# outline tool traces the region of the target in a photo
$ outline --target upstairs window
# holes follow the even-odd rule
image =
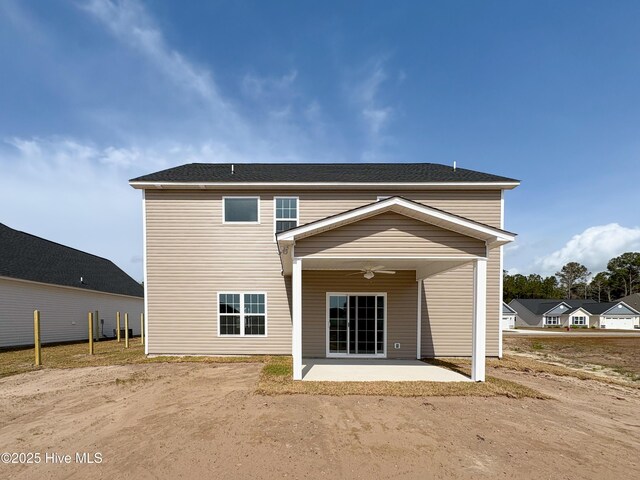
[[[294,228],[298,226],[298,197],[274,197],[274,206],[275,232],[278,233]]]
[[[225,197],[223,200],[223,223],[259,223],[259,197]]]

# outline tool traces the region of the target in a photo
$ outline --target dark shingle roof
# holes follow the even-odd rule
[[[600,303],[591,299],[573,299],[569,300],[565,299],[561,300],[547,299],[516,299],[519,303],[536,315],[541,315],[545,313],[563,302],[571,307],[562,313],[565,314],[571,313],[580,308],[582,308],[591,314],[601,314],[619,303],[617,302],[602,302]]]
[[[313,164],[309,163],[287,164],[234,164],[234,174],[231,173],[231,164],[217,164],[191,163],[131,179],[130,182],[213,182],[228,183],[237,182],[260,183],[313,183],[317,182],[360,183],[415,183],[430,182],[511,183],[520,181],[509,178],[461,168],[454,169],[450,166],[431,163],[369,163]]]
[[[143,297],[144,293],[142,286],[109,260],[87,253],[26,233],[12,229],[0,223],[0,276],[51,284],[74,287],[89,290],[139,297]],[[83,282],[79,281],[82,276]]]
[[[505,315],[512,315],[517,313],[514,309],[507,304],[503,302],[502,305],[502,314]]]
[[[640,311],[640,293],[636,293],[629,295],[618,300],[623,302],[631,307],[637,311]]]

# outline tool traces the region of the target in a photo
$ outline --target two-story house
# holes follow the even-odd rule
[[[502,275],[502,246],[516,237],[504,229],[504,191],[518,186],[518,180],[437,164],[189,164],[132,179],[129,184],[143,193],[145,283],[147,354],[201,354],[224,355],[280,354],[293,355],[293,379],[302,379],[303,358],[366,358],[391,359],[460,356],[472,357],[472,380],[484,381],[485,356],[501,357]]]

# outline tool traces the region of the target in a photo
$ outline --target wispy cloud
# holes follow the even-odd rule
[[[92,0],[81,6],[109,29],[114,36],[136,50],[185,90],[193,92],[216,106],[224,106],[225,104],[221,97],[209,71],[205,68],[197,66],[193,61],[187,59],[180,53],[168,45],[161,31],[147,12],[143,5],[134,0]]]
[[[260,76],[248,73],[243,77],[241,84],[243,93],[253,99],[261,100],[265,98],[282,97],[290,97],[294,95],[294,91],[292,89],[298,75],[297,70],[293,69],[286,74],[279,76]]]
[[[392,119],[395,112],[394,108],[383,101],[381,91],[389,80],[389,75],[385,66],[385,58],[377,58],[370,61],[356,73],[347,88],[347,93],[350,97],[350,101],[356,108],[367,138],[368,144],[363,154],[363,158],[367,160],[375,160],[380,153],[380,149],[384,146],[389,138],[386,131]]]

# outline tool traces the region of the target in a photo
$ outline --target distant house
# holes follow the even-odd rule
[[[596,302],[592,300],[581,300],[577,299],[567,300],[539,299],[514,299],[508,305],[517,312],[516,321],[516,326],[529,327],[590,327],[612,329],[627,329],[631,330],[640,328],[640,312],[622,301],[614,302]]]
[[[501,326],[502,330],[507,330],[515,328],[515,321],[517,312],[504,302],[502,304],[502,309]]]
[[[109,260],[19,231],[0,224],[0,347],[6,347],[33,344],[33,310],[38,309],[41,313],[41,337],[43,343],[49,343],[88,339],[88,312],[98,310],[101,337],[113,336],[116,322],[115,317],[117,311],[129,313],[130,327],[135,335],[140,333],[140,315],[143,311],[143,287]]]

